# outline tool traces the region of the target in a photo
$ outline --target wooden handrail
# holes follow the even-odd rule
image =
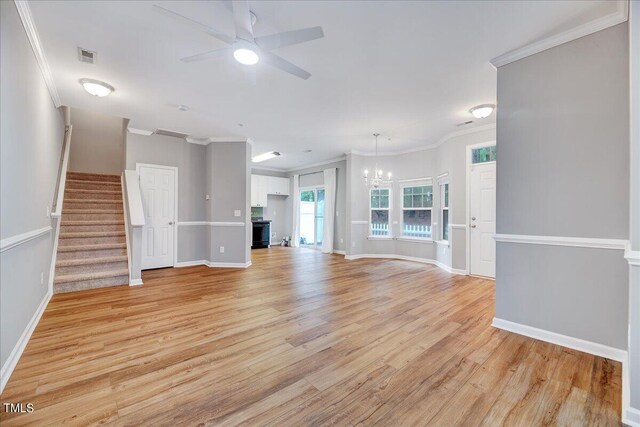
[[[56,196],[55,208],[51,215],[53,218],[60,218],[62,213],[67,172],[69,160],[72,129],[72,125],[70,124],[65,127],[64,148],[63,159],[60,171],[59,181]]]

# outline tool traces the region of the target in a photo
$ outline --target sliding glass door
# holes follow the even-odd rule
[[[322,247],[322,242],[324,219],[324,211],[325,191],[323,187],[317,187],[313,188],[304,188],[300,190],[300,216],[299,220],[300,224],[300,245],[310,247]]]

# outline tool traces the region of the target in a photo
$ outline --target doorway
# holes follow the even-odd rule
[[[321,248],[322,244],[324,221],[324,210],[325,192],[324,187],[308,187],[300,189],[300,215],[299,219],[300,229],[300,245],[313,248]]]
[[[496,246],[494,238],[496,230],[496,166],[497,154],[495,141],[471,146],[468,147],[467,164],[468,189],[467,214],[468,219],[467,238],[469,274],[487,277],[495,278],[495,272]]]
[[[144,164],[137,164],[136,168],[139,176],[145,221],[142,232],[142,248],[141,269],[150,269],[174,266],[176,261],[177,201],[177,168],[165,166]]]

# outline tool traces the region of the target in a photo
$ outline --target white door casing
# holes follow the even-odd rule
[[[496,162],[491,162],[470,165],[470,212],[469,220],[470,242],[470,274],[488,277],[495,277],[495,242],[494,237],[496,229]]]
[[[153,165],[137,164],[137,170],[140,178],[140,182],[145,221],[142,234],[142,269],[149,269],[175,266],[175,251],[177,242],[175,237],[177,216],[176,212],[177,200],[177,168]]]

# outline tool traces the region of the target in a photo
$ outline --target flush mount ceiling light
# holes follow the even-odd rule
[[[94,96],[100,97],[104,97],[108,95],[115,90],[112,86],[104,82],[98,80],[90,79],[80,79],[80,82],[86,91],[90,94]]]
[[[180,111],[185,112],[189,110],[189,107],[185,105],[181,104],[182,105],[178,105],[177,108]]]
[[[279,152],[274,151],[270,152],[269,152],[258,155],[252,158],[252,163],[257,163],[268,160],[272,158],[277,157],[281,155]]]
[[[470,113],[475,117],[479,119],[485,118],[492,114],[493,110],[495,109],[495,105],[493,104],[483,104],[474,107],[469,110]]]

